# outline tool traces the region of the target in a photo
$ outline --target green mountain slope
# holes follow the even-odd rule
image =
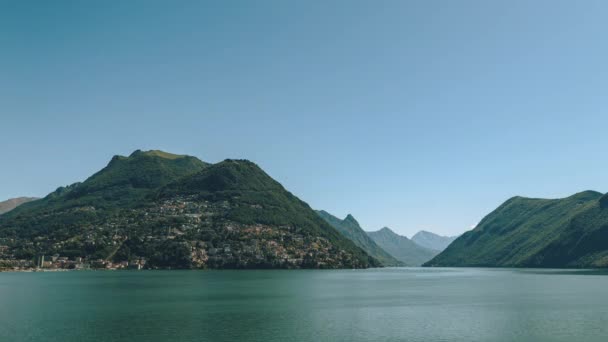
[[[561,234],[558,239],[552,241],[532,257],[528,259],[524,266],[545,267],[608,267],[608,195],[604,195],[599,201],[593,203],[580,213],[575,215]]]
[[[385,251],[374,242],[360,226],[353,216],[349,214],[343,221],[325,211],[322,210],[317,212],[317,214],[346,237],[352,241],[358,246],[363,249],[366,253],[380,261],[385,266],[401,266],[404,264]]]
[[[236,260],[237,266],[244,265],[264,267],[272,266],[313,267],[342,268],[380,266],[379,262],[371,257],[319,217],[308,205],[287,191],[254,163],[244,160],[226,160],[167,186],[159,191],[159,200],[163,201],[188,198],[192,202],[211,208],[210,218],[206,224],[220,234],[227,228],[231,231],[228,239],[244,250],[255,249],[258,253],[265,252],[267,256],[259,260],[243,254],[240,261]],[[262,245],[267,244],[279,243],[280,258],[268,258],[268,254],[277,254]],[[255,246],[239,243],[250,239],[261,240]]]
[[[9,247],[9,254],[16,258],[30,258],[40,254],[56,254],[69,257],[83,257],[89,260],[100,259],[115,262],[146,259],[148,267],[197,268],[267,268],[288,267],[323,268],[346,268],[380,266],[379,262],[368,255],[324,221],[306,204],[290,193],[253,163],[246,161],[229,160],[211,165],[192,157],[174,155],[159,151],[137,152],[128,157],[114,157],[108,166],[85,181],[66,188],[61,188],[41,200],[24,205],[0,218],[0,243]]]
[[[17,216],[22,212],[30,214],[34,211],[64,210],[72,207],[76,208],[90,205],[108,210],[135,205],[162,186],[175,181],[183,177],[201,170],[209,165],[194,157],[177,155],[155,150],[146,152],[137,150],[128,157],[115,155],[107,166],[81,183],[75,183],[69,186],[61,187],[41,200],[25,204],[11,212],[11,216]]]
[[[599,239],[606,224],[606,212],[602,209],[599,200],[602,196],[599,192],[585,191],[563,199],[537,199],[518,197],[511,198],[483,219],[476,228],[464,234],[456,240],[444,251],[425,265],[428,266],[443,266],[546,267],[591,266],[596,258],[587,253],[592,250],[596,253],[602,254],[605,247],[595,248],[582,244],[585,238],[608,247],[606,239]],[[584,260],[585,256],[591,259]]]
[[[408,266],[419,266],[434,257],[438,252],[418,245],[406,237],[397,234],[388,228],[386,227],[376,231],[367,233],[379,246],[394,257]]]

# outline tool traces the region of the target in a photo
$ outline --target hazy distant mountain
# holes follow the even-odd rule
[[[193,268],[359,268],[380,266],[380,262],[370,256],[317,215],[308,205],[286,190],[254,163],[246,160],[227,160],[214,164],[205,163],[194,157],[167,153],[160,151],[138,151],[128,156],[114,156],[106,167],[83,182],[60,188],[44,198],[19,207],[0,217],[0,241],[9,248],[5,253],[20,259],[30,259],[39,254],[84,257],[89,260],[101,259],[117,262],[146,259],[148,267]]]
[[[388,228],[386,227],[374,232],[367,232],[368,235],[383,249],[397,259],[409,266],[418,266],[426,262],[437,255],[438,251],[429,249],[418,245],[406,237],[397,234]]]
[[[608,267],[608,197],[594,191],[585,191],[566,198],[558,199],[541,199],[514,197],[508,200],[484,218],[472,231],[466,232],[440,254],[425,265],[429,266],[548,267]]]
[[[325,211],[322,210],[317,212],[321,218],[322,218],[345,236],[370,255],[378,260],[385,266],[401,266],[404,264],[392,256],[375,243],[360,226],[353,216],[349,214],[343,221]]]
[[[0,202],[0,215],[1,215],[14,209],[22,204],[32,201],[36,200],[39,198],[31,197],[18,197],[20,198],[15,198]]]
[[[442,251],[452,242],[458,237],[456,236],[451,237],[445,236],[441,236],[434,233],[422,230],[415,234],[411,239],[413,241],[420,246],[428,248],[433,250]]]

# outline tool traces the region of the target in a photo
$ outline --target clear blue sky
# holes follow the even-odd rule
[[[42,196],[59,186],[82,180],[104,166],[114,154],[128,155],[135,149],[159,149],[193,155],[212,163],[229,158],[250,158],[310,205],[342,217],[351,212],[368,231],[388,226],[408,237],[422,228],[448,235],[464,232],[510,196],[561,197],[586,189],[608,192],[608,137],[608,1],[264,1],[0,1],[0,199],[26,195]]]

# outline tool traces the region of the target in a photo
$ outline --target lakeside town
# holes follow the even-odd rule
[[[228,201],[212,202],[200,200],[195,196],[177,196],[157,202],[151,206],[123,211],[112,215],[107,220],[83,219],[81,224],[70,227],[67,239],[62,235],[26,240],[12,237],[0,239],[0,270],[22,271],[101,270],[198,268],[331,268],[336,265],[349,264],[351,256],[322,237],[303,234],[289,226],[274,226],[259,224],[242,224],[226,219],[226,212],[232,208]],[[91,206],[86,206],[45,214],[50,218],[64,214],[93,218],[105,211]],[[248,207],[253,211],[262,210],[262,206],[253,204]]]
[[[48,271],[92,270],[142,270],[146,265],[146,260],[141,258],[130,261],[113,262],[101,259],[89,260],[82,257],[78,257],[71,259],[67,257],[56,254],[51,256],[40,255],[33,260],[0,259],[0,272],[12,271],[17,272]],[[0,251],[7,248],[0,246]]]

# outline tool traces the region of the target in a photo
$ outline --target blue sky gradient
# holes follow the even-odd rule
[[[608,1],[430,1],[95,1],[0,1],[0,143],[3,163],[0,169],[0,199],[28,195],[42,196],[59,186],[81,181],[104,166],[114,154],[129,155],[134,149],[158,149],[196,156],[211,163],[234,157],[253,160],[283,185],[312,206],[342,217],[351,212],[368,231],[387,226],[409,237],[421,228],[448,235],[464,232],[509,197],[516,195],[536,197],[563,197],[582,190],[608,191],[606,140],[608,91]]]

